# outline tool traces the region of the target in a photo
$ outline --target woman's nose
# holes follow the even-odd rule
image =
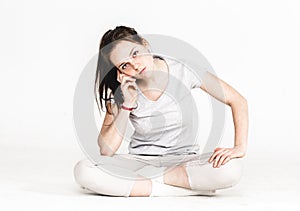
[[[135,70],[138,70],[140,65],[139,62],[132,60],[130,62],[132,66]]]
[[[139,69],[139,64],[138,63],[134,63],[134,69],[137,69],[135,70]]]

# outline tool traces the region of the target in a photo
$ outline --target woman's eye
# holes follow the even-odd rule
[[[137,56],[138,52],[139,51],[134,51],[133,53],[133,57]]]
[[[123,64],[125,65],[122,65],[122,69],[126,69],[127,64]]]

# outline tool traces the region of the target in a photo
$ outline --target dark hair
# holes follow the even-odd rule
[[[100,43],[96,74],[95,82],[94,87],[94,92],[99,112],[101,107],[102,112],[103,110],[103,100],[105,104],[106,109],[110,114],[110,109],[107,107],[111,105],[112,99],[117,105],[118,109],[120,109],[121,105],[124,101],[120,87],[120,84],[117,80],[117,73],[118,69],[114,66],[110,60],[110,56],[111,52],[117,44],[121,41],[128,41],[140,44],[143,44],[143,38],[137,34],[134,28],[123,26],[117,26],[114,30],[109,30],[105,33],[101,39]],[[98,106],[100,101],[100,107]]]

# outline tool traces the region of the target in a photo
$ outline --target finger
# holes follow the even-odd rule
[[[226,153],[222,155],[219,160],[217,164],[217,167],[220,167],[223,162],[229,155],[230,154]]]
[[[213,165],[213,167],[217,167],[218,162],[220,158],[219,154],[215,159]]]
[[[122,73],[121,80],[121,84],[123,85],[127,83],[129,81],[134,81],[136,80],[131,77],[127,76],[123,74]]]
[[[209,160],[210,164],[215,158],[217,156],[215,152],[210,158]]]
[[[214,160],[213,165],[214,169],[217,165],[219,158],[218,157]]]
[[[220,149],[219,150],[214,152],[214,153],[209,160],[209,162],[212,162],[215,158],[217,156],[224,150]]]
[[[229,157],[231,156],[227,156],[227,157],[222,163],[222,165],[224,165],[228,162],[229,162],[231,158]]]
[[[227,153],[227,150],[224,151],[221,151],[223,152],[219,153],[215,160],[214,165],[214,167],[217,167],[219,164],[221,158],[222,160],[223,155]]]
[[[127,81],[136,81],[136,79],[130,76],[124,76],[124,79]]]
[[[135,89],[137,89],[137,86],[135,82],[127,82],[124,86],[125,89],[129,89],[127,88],[131,87]]]
[[[121,82],[123,85],[128,82],[134,82],[137,80],[131,77],[125,76],[122,77],[122,82]]]
[[[214,152],[212,156],[210,157],[209,162],[212,162],[218,154],[220,152]]]
[[[136,90],[137,90],[137,88],[135,84],[134,83],[131,83],[127,86],[129,90],[130,88]]]
[[[122,85],[120,86],[124,87],[128,87],[128,85],[133,83],[133,81],[125,81],[125,78],[124,81]]]

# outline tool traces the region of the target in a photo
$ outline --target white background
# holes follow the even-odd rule
[[[86,64],[97,52],[102,34],[109,29],[119,25],[133,26],[139,33],[151,33],[169,35],[185,41],[196,47],[206,57],[220,77],[234,87],[248,100],[250,117],[249,146],[256,150],[279,150],[284,149],[291,152],[299,146],[298,120],[300,103],[297,99],[299,87],[298,82],[300,37],[300,24],[299,5],[294,1],[205,1],[195,4],[191,2],[184,4],[180,2],[171,4],[164,1],[141,3],[141,1],[123,1],[112,3],[96,1],[1,1],[1,8],[0,89],[1,98],[0,123],[1,144],[16,144],[20,145],[32,143],[38,145],[48,144],[61,147],[68,147],[76,145],[72,119],[72,102],[75,87],[80,74]],[[229,123],[227,132],[231,131]]]
[[[34,159],[53,159],[53,156],[80,158],[81,154],[73,124],[73,96],[77,81],[85,65],[97,53],[101,36],[109,29],[119,25],[133,26],[140,34],[160,34],[172,36],[185,41],[197,48],[208,60],[220,78],[234,87],[249,101],[249,145],[247,154],[249,158],[259,156],[272,162],[277,162],[282,159],[287,161],[292,160],[299,164],[300,159],[297,155],[299,151],[299,106],[299,77],[300,65],[299,60],[300,38],[300,6],[298,2],[289,0],[281,1],[244,1],[236,0],[218,1],[214,0],[204,1],[107,1],[91,0],[79,1],[73,0],[33,1],[33,0],[0,1],[0,24],[1,28],[0,51],[0,95],[1,99],[0,120],[0,147],[2,151],[2,164],[11,158],[20,156],[24,153],[38,155]],[[232,119],[228,111],[224,145],[233,143],[233,130]],[[51,153],[41,153],[49,149]]]

